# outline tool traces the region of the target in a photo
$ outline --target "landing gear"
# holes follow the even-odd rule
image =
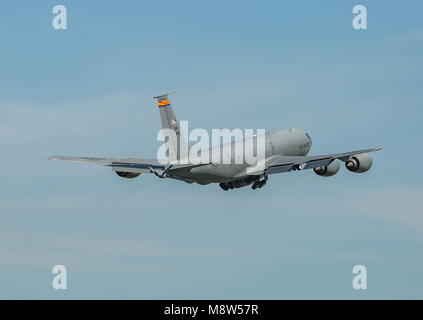
[[[219,183],[219,185],[222,189],[226,191],[230,189],[234,189],[235,187],[233,182],[228,182],[230,183]]]
[[[261,181],[259,180],[258,180],[254,182],[252,186],[253,191],[254,190],[260,186]]]
[[[225,191],[229,190],[229,186],[225,183],[220,183],[219,186]]]
[[[253,183],[252,188],[254,190],[258,188],[262,188],[267,182],[268,178],[266,175],[264,178],[260,180],[260,179],[257,180]]]
[[[224,191],[228,191],[230,189],[236,189],[241,188],[252,184],[252,189],[254,190],[262,187],[266,184],[268,179],[267,175],[263,175],[261,176],[250,176],[246,178],[234,181],[229,182],[225,182],[219,183],[220,188],[224,190]]]

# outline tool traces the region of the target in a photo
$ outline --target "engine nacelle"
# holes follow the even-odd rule
[[[120,171],[116,171],[116,174],[121,177],[124,178],[130,179],[138,177],[141,173],[125,172]]]
[[[372,158],[368,153],[365,153],[361,154],[355,155],[349,158],[345,163],[347,169],[352,172],[360,173],[368,171],[371,167],[373,162]]]
[[[335,175],[338,172],[340,168],[340,160],[336,159],[335,159],[327,166],[323,166],[314,168],[314,171],[317,175],[327,177]]]

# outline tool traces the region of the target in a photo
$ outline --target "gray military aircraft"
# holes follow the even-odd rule
[[[341,161],[345,163],[346,168],[351,172],[360,173],[368,171],[372,165],[372,157],[367,153],[380,150],[382,148],[374,148],[348,152],[315,156],[307,156],[312,144],[310,136],[302,130],[293,128],[273,131],[265,134],[265,163],[259,171],[250,171],[254,165],[246,163],[231,163],[227,164],[219,163],[183,164],[175,162],[164,163],[155,159],[118,158],[74,157],[53,156],[48,159],[75,162],[86,162],[98,164],[110,167],[118,176],[129,179],[137,177],[143,173],[153,173],[160,178],[170,178],[203,185],[217,182],[224,191],[251,185],[253,190],[264,186],[271,174],[312,169],[317,175],[325,177],[333,176],[339,171]],[[178,152],[177,145],[188,144],[185,137],[181,135],[180,126],[173,111],[169,98],[169,94],[165,94],[156,97],[160,113],[162,128],[173,130],[176,135],[166,141],[168,148]],[[230,150],[238,143],[245,143],[241,140],[232,142]],[[179,152],[176,159],[180,159]]]

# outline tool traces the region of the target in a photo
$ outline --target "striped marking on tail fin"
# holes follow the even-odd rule
[[[164,100],[159,100],[157,104],[159,108],[169,106],[170,104],[170,100],[168,99],[162,99]]]

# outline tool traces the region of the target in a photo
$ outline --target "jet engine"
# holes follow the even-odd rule
[[[322,166],[314,168],[314,172],[318,175],[326,177],[332,176],[336,174],[339,171],[340,167],[340,160],[336,159],[334,159],[330,164],[326,166]]]
[[[358,173],[360,173],[368,171],[371,167],[373,162],[372,158],[369,154],[365,153],[361,154],[355,155],[351,157],[345,162],[346,168],[350,171]]]
[[[141,173],[125,172],[120,171],[116,171],[116,174],[121,177],[125,178],[130,179],[138,177]]]

